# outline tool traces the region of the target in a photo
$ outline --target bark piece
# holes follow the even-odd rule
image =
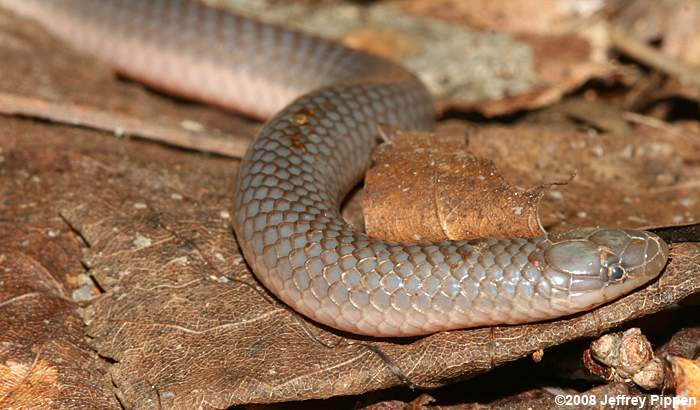
[[[431,134],[399,133],[389,143],[382,145],[373,155],[375,164],[366,175],[363,207],[367,233],[371,236],[394,241],[412,242],[417,241],[436,241],[484,237],[535,236],[543,234],[538,222],[537,205],[542,193],[539,188],[526,191],[508,185],[499,174],[492,162],[476,157],[468,151],[466,137],[454,134],[441,138]]]

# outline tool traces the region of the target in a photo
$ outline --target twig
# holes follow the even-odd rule
[[[661,119],[632,112],[626,112],[621,115],[623,119],[629,122],[641,125],[664,132],[659,135],[664,136],[669,135],[675,138],[679,138],[691,145],[696,146],[700,146],[700,135],[698,132],[681,128],[662,120]]]
[[[37,118],[64,124],[73,124],[93,129],[108,131],[118,136],[125,135],[137,136],[148,140],[160,142],[174,146],[236,158],[241,158],[250,142],[243,133],[239,135],[227,135],[220,137],[212,136],[208,133],[190,129],[184,126],[162,124],[126,114],[104,110],[87,105],[65,102],[56,102],[45,99],[9,93],[0,92],[0,115],[20,115],[32,118]]]
[[[610,38],[613,46],[629,56],[657,70],[679,79],[681,83],[695,87],[700,88],[700,69],[692,67],[652,47],[628,34],[624,31],[618,28],[612,28],[610,34]]]

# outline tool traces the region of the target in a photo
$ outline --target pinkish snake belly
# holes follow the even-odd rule
[[[584,311],[625,294],[657,276],[665,264],[669,248],[661,239],[648,232],[610,229],[582,229],[553,238],[456,241],[402,244],[370,238],[347,224],[339,214],[340,202],[369,166],[379,123],[406,129],[427,129],[433,121],[433,100],[421,82],[405,69],[384,59],[350,49],[328,40],[264,24],[183,0],[0,0],[0,5],[37,20],[62,39],[113,64],[121,72],[177,94],[236,109],[268,120],[243,159],[235,192],[235,232],[245,258],[260,282],[291,308],[316,321],[344,331],[375,336],[407,336],[468,327],[538,321]]]

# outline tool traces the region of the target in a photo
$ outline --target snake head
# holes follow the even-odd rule
[[[593,228],[586,228],[571,231],[550,240],[551,245],[543,252],[546,268],[542,274],[551,285],[552,300],[559,308],[573,312],[588,309],[620,297],[658,276],[666,264],[668,256],[668,245],[656,235],[645,231]]]

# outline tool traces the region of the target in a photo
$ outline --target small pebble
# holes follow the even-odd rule
[[[152,240],[142,235],[137,233],[136,236],[137,237],[133,240],[133,244],[139,248],[151,246],[152,242]]]

